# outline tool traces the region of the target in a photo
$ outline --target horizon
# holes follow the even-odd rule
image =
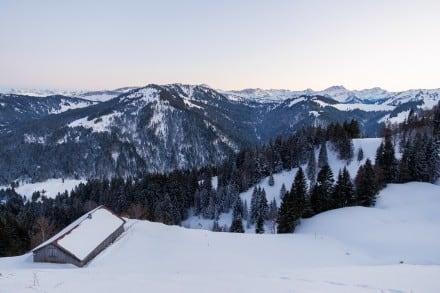
[[[431,89],[439,87],[437,75],[440,68],[440,39],[435,29],[440,27],[440,21],[435,12],[440,10],[440,2],[432,0],[412,1],[359,1],[337,0],[330,3],[324,0],[298,1],[279,0],[275,3],[245,0],[238,1],[226,0],[216,3],[194,0],[182,2],[169,0],[160,2],[131,0],[125,2],[96,0],[92,2],[80,0],[74,2],[32,1],[13,1],[5,0],[0,2],[0,67],[0,88],[75,89],[111,89],[134,85],[183,83],[181,84],[208,84],[215,89],[240,90],[250,88],[299,90],[311,88],[322,90],[341,83],[348,89],[367,89],[379,86],[394,93],[411,89]]]
[[[114,88],[93,88],[89,89],[83,88],[60,88],[55,87],[51,88],[41,87],[8,87],[0,85],[0,93],[7,94],[14,90],[23,91],[44,91],[44,90],[56,92],[85,92],[104,91],[108,91],[117,90],[123,88],[141,88],[146,87],[150,85],[157,85],[162,86],[175,84],[187,86],[200,86],[210,88],[216,91],[234,92],[238,92],[248,90],[255,90],[270,91],[285,90],[293,92],[303,92],[305,91],[320,92],[328,90],[334,87],[341,87],[350,92],[369,90],[376,89],[380,89],[385,91],[389,93],[397,93],[404,92],[412,90],[440,90],[440,87],[426,88],[408,88],[401,90],[392,90],[379,86],[375,86],[367,88],[360,88],[352,89],[340,84],[336,84],[325,88],[320,89],[308,88],[303,89],[285,88],[260,88],[262,87],[231,89],[215,88],[206,83],[196,84],[190,84],[178,82],[174,82],[172,83],[164,83],[160,84],[156,83],[149,83],[142,85],[137,86],[133,85],[127,85]]]

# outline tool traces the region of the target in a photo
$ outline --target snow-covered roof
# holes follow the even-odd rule
[[[95,209],[85,214],[73,222],[61,231],[45,242],[36,247],[33,251],[35,251],[51,243],[60,247],[69,252],[77,258],[82,261],[100,244],[116,230],[126,222],[123,219],[115,215],[103,206],[100,206]]]

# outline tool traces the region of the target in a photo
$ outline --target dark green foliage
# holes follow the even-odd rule
[[[379,184],[382,185],[388,183],[396,182],[397,178],[397,161],[395,157],[394,145],[392,144],[391,137],[391,132],[388,128],[386,131],[384,141],[379,147],[376,153],[376,158],[375,162],[376,168],[380,168],[380,172],[384,178],[379,178]]]
[[[277,222],[277,233],[281,234],[284,233],[293,233],[295,226],[295,218],[294,213],[293,198],[290,192],[289,192],[287,193],[286,193],[281,202]]]
[[[304,173],[301,167],[300,167],[296,175],[290,192],[283,197],[279,211],[277,222],[278,223],[277,232],[281,234],[282,233],[293,233],[296,226],[299,222],[305,208],[305,199],[307,190],[307,186],[305,178]]]
[[[242,221],[243,212],[243,208],[242,201],[238,198],[235,203],[233,209],[232,221],[231,226],[229,230],[230,232],[239,233],[244,233],[244,229]]]
[[[321,145],[318,158],[318,167],[321,168],[322,168],[326,165],[328,165],[328,157],[326,144],[325,140]]]
[[[269,209],[267,200],[265,190],[260,187],[255,187],[252,196],[251,200],[250,215],[250,223],[256,223],[257,221],[260,217],[264,219],[266,219],[267,218],[268,210]]]
[[[348,206],[355,202],[354,193],[354,188],[350,178],[350,175],[345,166],[342,171],[340,169],[338,176],[336,184],[335,184],[332,196],[332,208],[340,208]]]
[[[314,149],[312,149],[309,154],[309,156],[306,170],[308,179],[313,183],[315,182],[316,176],[316,169],[317,165],[315,156],[315,152]]]
[[[275,183],[274,178],[272,172],[269,177],[268,184],[270,186],[274,186]]]
[[[256,228],[255,232],[258,234],[264,234],[265,230],[264,229],[264,218],[262,216],[258,216],[260,217],[258,218],[256,224]]]
[[[358,162],[362,161],[364,157],[364,153],[362,148],[359,148],[357,156],[357,160]]]
[[[376,200],[376,196],[379,190],[379,188],[377,184],[375,172],[372,165],[370,160],[367,158],[365,165],[361,166],[358,171],[357,175],[355,179],[356,195],[356,204],[367,207],[374,205]]]
[[[329,166],[330,165],[325,165],[318,174],[317,181],[312,190],[311,195],[311,205],[313,210],[315,214],[323,212],[329,210],[331,207],[331,196],[333,192],[333,185],[334,181],[333,174]]]
[[[301,167],[299,167],[293,183],[291,191],[292,197],[294,214],[295,222],[298,223],[300,218],[302,217],[304,209],[305,209],[305,200],[307,192],[307,185],[304,173]]]

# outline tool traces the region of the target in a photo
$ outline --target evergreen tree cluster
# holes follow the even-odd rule
[[[440,103],[431,110],[420,111],[417,115],[412,109],[405,121],[397,126],[388,126],[388,132],[392,132],[399,140],[402,154],[402,158],[398,164],[395,180],[402,183],[411,181],[436,182],[440,176]]]

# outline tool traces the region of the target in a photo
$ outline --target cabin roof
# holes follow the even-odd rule
[[[49,244],[53,244],[60,247],[64,250],[67,251],[81,261],[85,259],[89,254],[116,230],[126,222],[123,219],[115,215],[103,206],[100,206],[95,209],[85,214],[73,222],[61,231],[43,243],[36,247],[33,251],[39,250]]]

